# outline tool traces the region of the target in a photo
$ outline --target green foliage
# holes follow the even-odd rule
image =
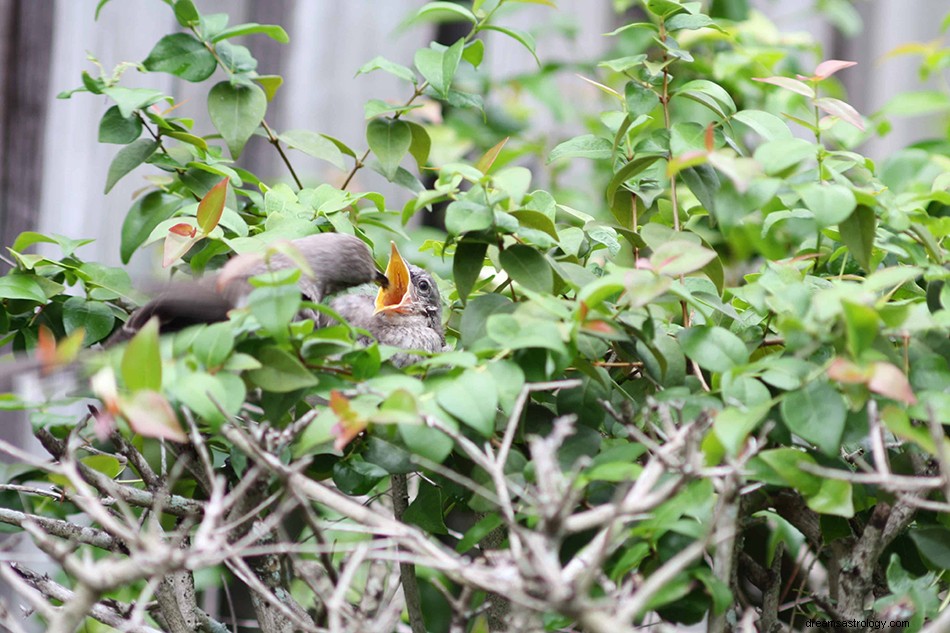
[[[310,411],[315,417],[286,454],[313,461],[308,473],[353,496],[382,493],[393,473],[422,472],[425,477],[403,520],[468,552],[497,527],[558,532],[561,562],[573,559],[589,529],[560,534],[531,493],[548,464],[534,461],[531,443],[553,435],[564,417],[578,422],[557,450],[558,466],[572,475],[566,516],[619,499],[648,470],[647,459],[689,428],[704,472],[672,460],[665,466],[685,477],[654,508],[620,521],[601,571],[616,584],[641,583],[682,550],[727,548],[712,509],[736,494],[737,529],[770,539],[770,555],[750,546],[737,573],[767,575],[778,542],[792,562],[800,549],[825,566],[860,539],[877,510],[915,492],[873,477],[891,469],[909,477],[948,467],[950,289],[946,239],[950,232],[950,136],[915,145],[875,163],[859,147],[895,113],[950,112],[945,92],[904,94],[879,112],[861,115],[845,101],[834,74],[853,64],[828,59],[803,77],[802,49],[768,35],[743,1],[690,2],[656,0],[635,3],[647,18],[613,32],[613,53],[582,71],[603,97],[574,138],[549,138],[533,127],[536,107],[561,108],[550,66],[518,79],[543,106],[519,105],[500,117],[497,93],[509,87],[478,68],[499,33],[543,59],[531,35],[506,27],[498,8],[518,1],[428,2],[410,21],[461,20],[471,31],[449,47],[434,43],[415,52],[412,69],[378,56],[359,70],[388,72],[408,84],[405,104],[367,103],[366,154],[327,134],[306,130],[274,131],[265,118],[282,78],[258,74],[251,51],[229,39],[259,33],[286,44],[287,32],[274,25],[227,25],[226,16],[200,14],[200,2],[171,2],[182,31],[162,37],[138,69],[209,84],[206,106],[214,129],[195,130],[188,107],[157,91],[121,87],[122,72],[84,77],[81,89],[110,99],[99,125],[99,141],[122,145],[109,169],[105,192],[143,163],[162,174],[133,204],[122,227],[121,260],[154,241],[164,241],[166,265],[194,274],[220,266],[230,252],[262,251],[274,242],[331,230],[359,235],[384,251],[389,238],[428,239],[417,258],[440,276],[450,350],[399,371],[385,361],[391,354],[344,323],[318,329],[300,310],[333,311],[301,302],[298,270],[257,276],[248,303],[227,321],[160,339],[154,326],[145,327],[124,349],[117,366],[127,392],[147,391],[189,415],[207,436],[216,466],[238,453],[220,429],[235,417],[286,429]],[[141,301],[124,272],[79,260],[69,238],[25,233],[10,250],[17,267],[0,280],[4,341],[20,351],[37,348],[42,326],[59,337],[83,329],[87,346],[104,339]],[[933,508],[911,516],[869,564],[880,609],[900,603],[917,631],[946,591],[947,539],[946,491],[926,488]],[[625,627],[650,610],[669,623],[741,615],[739,587],[698,554],[625,618]],[[256,134],[280,149],[292,183],[263,183],[236,162]],[[466,443],[503,448],[516,512],[506,517],[484,468],[462,447]],[[288,147],[337,167],[339,177],[313,188],[300,186]],[[403,190],[393,196],[347,190],[355,173],[370,165]],[[437,204],[445,209],[445,233],[423,235],[407,225]],[[800,605],[775,617],[836,617],[828,599]],[[742,486],[726,492],[703,478],[731,467]],[[129,425],[146,438],[178,436],[162,421]],[[436,123],[414,112],[424,98],[444,105],[444,120]],[[947,48],[933,48],[922,66],[924,75],[946,66]],[[37,241],[59,244],[60,259],[24,252]],[[542,613],[553,627],[570,627],[575,610]],[[839,3],[827,3],[841,26],[854,26]],[[584,590],[596,598],[608,589],[592,580]],[[448,527],[458,518],[469,523],[463,536]],[[453,583],[433,570],[424,584]]]

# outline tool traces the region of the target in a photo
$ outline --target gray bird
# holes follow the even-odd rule
[[[406,264],[393,243],[390,260],[385,272],[390,284],[378,292],[376,299],[364,294],[344,295],[333,300],[330,306],[351,324],[369,331],[378,342],[395,347],[432,353],[444,350],[445,340],[442,318],[442,306],[439,291],[431,275],[419,267]],[[408,352],[395,354],[390,360],[396,367],[405,367],[419,361],[421,355]]]
[[[357,237],[338,233],[320,233],[287,242],[290,247],[271,251],[269,256],[262,253],[241,254],[231,259],[217,274],[196,283],[170,285],[157,296],[132,314],[127,322],[108,340],[109,344],[128,340],[154,316],[158,317],[163,331],[170,332],[192,325],[227,320],[230,309],[242,306],[253,288],[248,280],[254,276],[290,268],[301,268],[302,272],[298,284],[302,293],[311,301],[318,303],[325,297],[345,289],[371,282],[388,285],[387,278],[378,270],[369,247]]]

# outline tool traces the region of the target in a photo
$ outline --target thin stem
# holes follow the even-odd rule
[[[267,123],[262,117],[261,124],[267,134],[268,140],[276,149],[280,157],[288,169],[298,189],[302,189],[303,186],[295,171],[289,158],[281,147],[279,139]],[[195,36],[199,39],[213,56],[220,68],[226,72],[229,76],[234,74],[223,61],[218,54],[213,44],[205,40],[194,26],[190,26],[191,30]]]

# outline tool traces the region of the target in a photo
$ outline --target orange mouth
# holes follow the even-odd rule
[[[407,264],[401,256],[394,242],[391,242],[391,255],[385,273],[389,281],[388,287],[379,289],[375,302],[375,314],[387,310],[399,313],[405,312],[413,302],[410,290],[411,285],[410,274]]]

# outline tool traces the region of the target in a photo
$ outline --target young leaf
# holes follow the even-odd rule
[[[488,174],[501,151],[507,143],[510,137],[506,137],[488,150],[485,153],[474,165],[474,167],[484,174]]]
[[[827,60],[820,63],[816,68],[813,75],[816,80],[823,80],[841,70],[857,65],[857,62],[852,61],[834,60]]]
[[[373,120],[368,124],[366,133],[368,145],[379,161],[385,176],[390,180],[395,178],[397,170],[402,159],[408,152],[412,143],[412,131],[408,124],[404,121],[387,118],[378,118]]]
[[[229,179],[226,177],[213,187],[202,199],[199,204],[197,212],[197,221],[202,232],[206,237],[217,226],[223,213],[227,194],[227,190]]]
[[[153,317],[146,324],[128,343],[121,360],[121,373],[126,386],[131,392],[146,389],[160,392],[162,384],[162,366],[159,348],[159,323],[157,317]]]
[[[450,47],[440,50],[432,48],[421,49],[416,52],[414,62],[417,68],[423,76],[442,98],[448,98],[449,91],[461,58],[465,40],[460,39]]]
[[[752,80],[764,83],[772,84],[813,99],[816,97],[815,90],[810,86],[799,80],[780,76],[774,76],[765,78],[752,78]]]
[[[266,114],[267,104],[266,96],[261,88],[253,84],[233,85],[225,80],[212,87],[208,97],[208,107],[211,120],[226,142],[233,158],[238,158],[246,143],[258,127]]]
[[[144,437],[161,438],[185,444],[188,440],[187,434],[182,429],[173,409],[166,399],[162,394],[150,389],[142,389],[133,393],[131,398],[119,398],[119,407],[122,415],[128,422],[133,431]]]
[[[831,115],[837,117],[862,131],[866,130],[861,116],[853,106],[843,101],[828,97],[824,97],[815,100],[815,105],[822,110]]]
[[[121,232],[120,256],[123,263],[127,264],[133,254],[159,224],[173,215],[182,202],[180,198],[157,191],[152,191],[146,195],[138,198],[126,215]]]
[[[196,227],[188,223],[183,222],[170,227],[163,244],[163,267],[167,267],[174,263],[188,252],[194,244],[198,242],[204,236],[198,236]]]

